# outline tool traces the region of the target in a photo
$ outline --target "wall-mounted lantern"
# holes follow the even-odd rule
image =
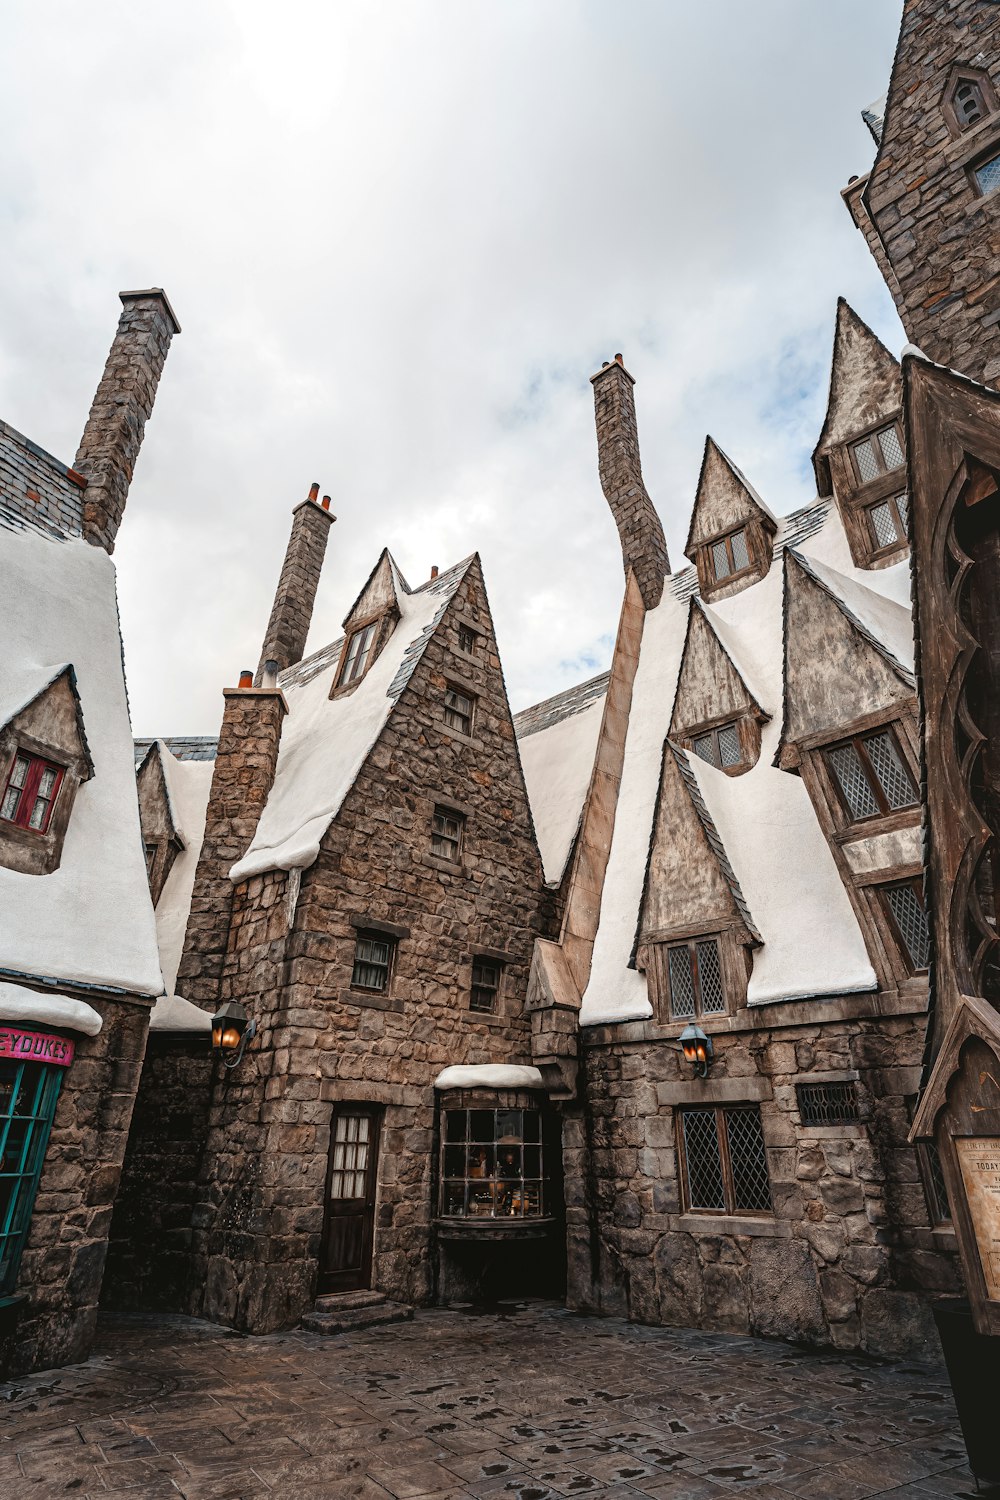
[[[711,1039],[697,1024],[689,1023],[679,1036],[679,1047],[684,1057],[685,1061],[693,1065],[695,1075],[703,1078],[707,1076],[713,1060],[713,1044]]]
[[[248,1018],[246,1010],[239,1002],[232,1001],[224,1004],[212,1019],[212,1044],[214,1053],[219,1056],[227,1069],[234,1069],[243,1058],[247,1046],[257,1031],[256,1020]]]

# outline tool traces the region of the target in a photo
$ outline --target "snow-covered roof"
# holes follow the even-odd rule
[[[607,672],[580,686],[566,691],[516,715],[514,722],[523,772],[546,882],[557,885],[561,879],[577,833],[593,767],[607,689]]]
[[[679,752],[717,834],[762,945],[755,949],[747,998],[750,1004],[871,990],[877,985],[863,936],[802,779],[771,765],[782,727],[783,671],[782,569],[776,558],[764,579],[709,607],[713,625],[771,720],[763,726],[761,754],[754,768],[733,778],[686,752]],[[651,1013],[645,977],[630,965],[640,910],[664,744],[670,723],[688,617],[687,601],[696,588],[688,570],[669,579],[660,606],[647,614],[633,693],[617,811],[590,976],[580,1012],[582,1025],[647,1018]],[[839,514],[825,501],[784,518],[775,541],[776,555],[791,545],[821,583],[904,669],[913,670],[908,561],[871,573],[854,569]]]
[[[471,563],[470,557],[411,593],[393,563],[400,618],[377,660],[353,692],[330,698],[332,647],[278,677],[288,705],[272,787],[249,850],[229,871],[234,883],[267,870],[309,867],[317,857],[322,839],[342,804]]]
[[[207,806],[214,766],[212,760],[178,760],[161,740],[158,745],[174,823],[185,844],[172,863],[156,907],[155,922],[162,974],[167,993],[154,1008],[150,1024],[161,1030],[172,1007],[166,1002],[180,998],[174,994],[199,857],[203,840]]]
[[[0,660],[0,722],[6,722],[26,702],[25,683],[36,688],[71,663],[94,776],[79,787],[66,833],[60,867],[47,875],[30,875],[0,867],[0,971],[155,996],[162,991],[151,902],[146,877],[134,773],[133,748],[126,695],[113,563],[104,551],[72,535],[61,536],[51,525],[28,525],[3,508],[0,512],[0,590],[3,600]]]
[[[884,93],[862,111],[862,119],[869,129],[877,146],[881,145],[888,95]]]
[[[0,981],[0,1020],[25,1025],[37,1024],[75,1031],[88,1036],[98,1035],[103,1025],[103,1019],[98,1011],[84,1001],[56,993],[41,991],[28,987]]]

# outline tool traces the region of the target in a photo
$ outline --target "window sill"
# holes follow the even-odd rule
[[[788,1238],[792,1232],[790,1222],[771,1218],[704,1213],[687,1213],[670,1216],[670,1229],[700,1235],[730,1235],[734,1236]]]
[[[508,1241],[512,1239],[537,1239],[547,1237],[555,1223],[554,1217],[550,1216],[506,1220],[487,1217],[456,1218],[439,1216],[434,1221],[439,1238],[450,1240],[475,1241],[491,1240]]]
[[[402,999],[395,999],[379,992],[370,992],[360,989],[348,988],[340,991],[337,997],[342,1004],[400,1014],[405,1009]]]
[[[466,869],[463,861],[448,860],[432,854],[424,853],[421,857],[421,862],[432,868],[452,875],[461,876],[467,874]]]
[[[475,735],[468,735],[454,728],[446,723],[442,723],[439,727],[442,736],[459,744],[478,750],[483,749],[483,741]]]

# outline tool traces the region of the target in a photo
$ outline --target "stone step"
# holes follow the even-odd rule
[[[314,1311],[323,1312],[354,1309],[384,1304],[387,1299],[385,1293],[375,1290],[361,1290],[338,1293],[330,1293],[317,1296],[314,1306]]]
[[[308,1331],[330,1335],[362,1330],[387,1324],[392,1324],[410,1320],[413,1316],[413,1308],[407,1305],[386,1300],[378,1305],[327,1312],[315,1311],[305,1315],[301,1322],[301,1327]]]

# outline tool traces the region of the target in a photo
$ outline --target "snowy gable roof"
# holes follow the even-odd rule
[[[692,597],[670,730],[671,735],[682,735],[686,730],[724,714],[734,716],[753,711],[759,716],[766,712],[760,702],[760,693],[752,687],[753,669],[740,661],[741,655],[739,639],[724,624],[721,617],[696,597]]]
[[[162,742],[158,742],[173,822],[184,846],[173,860],[156,907],[155,916],[157,940],[164,983],[168,995],[172,995],[181,958],[197,865],[203,841],[207,808],[214,766],[212,761],[176,759]]]
[[[104,551],[72,536],[60,538],[50,529],[23,524],[6,514],[0,521],[0,580],[4,603],[0,636],[0,718],[6,720],[25,699],[25,683],[36,689],[71,662],[94,775],[79,787],[65,837],[59,869],[45,875],[27,875],[0,867],[0,971],[156,996],[162,991],[152,911],[144,863],[119,628],[113,563]]]
[[[754,767],[734,778],[691,755],[682,754],[685,781],[695,783],[701,808],[715,836],[721,868],[728,866],[750,922],[759,935],[748,991],[750,1005],[874,989],[876,981],[862,933],[802,780],[771,765],[780,734],[783,691],[783,589],[780,569],[772,569],[762,580],[710,607],[728,649],[731,642],[754,685],[754,696],[771,721],[762,728],[762,754]],[[579,1016],[583,1025],[648,1018],[650,1010],[644,977],[630,966],[657,800],[661,760],[673,707],[687,625],[690,584],[680,574],[668,582],[661,604],[647,615],[635,680],[617,811],[589,980]],[[814,568],[828,579],[839,569],[843,580],[839,587],[883,634],[892,633],[898,650],[900,581],[895,568],[868,575],[853,570],[839,514],[828,505],[806,507],[783,520],[774,547],[780,553],[792,538]],[[871,604],[856,597],[870,578],[883,600]]]
[[[710,436],[707,436],[684,554],[694,561],[694,553],[701,543],[738,526],[755,515],[761,516],[771,533],[777,528],[777,520],[748,480]]]
[[[13,662],[5,673],[2,688],[3,700],[0,704],[0,730],[35,706],[45,695],[62,683],[71,696],[84,780],[93,776],[93,764],[89,749],[75,670],[70,662],[39,672],[33,666]]]
[[[609,674],[605,673],[587,683],[553,697],[514,717],[515,733],[546,884],[558,884],[562,878],[578,829],[591,777],[604,710]]]
[[[411,593],[393,563],[400,618],[377,659],[353,691],[330,698],[330,647],[318,655],[324,663],[317,668],[315,657],[280,675],[279,681],[288,702],[273,784],[249,849],[229,873],[235,883],[267,870],[309,867],[316,859],[323,836],[338,811],[474,559],[470,557]]]
[[[881,146],[887,102],[887,92],[862,110],[862,119],[867,126],[877,146]]]
[[[384,549],[366,582],[343,622],[344,631],[349,633],[355,624],[365,621],[387,609],[399,607],[399,595],[411,592],[388,549]]]

